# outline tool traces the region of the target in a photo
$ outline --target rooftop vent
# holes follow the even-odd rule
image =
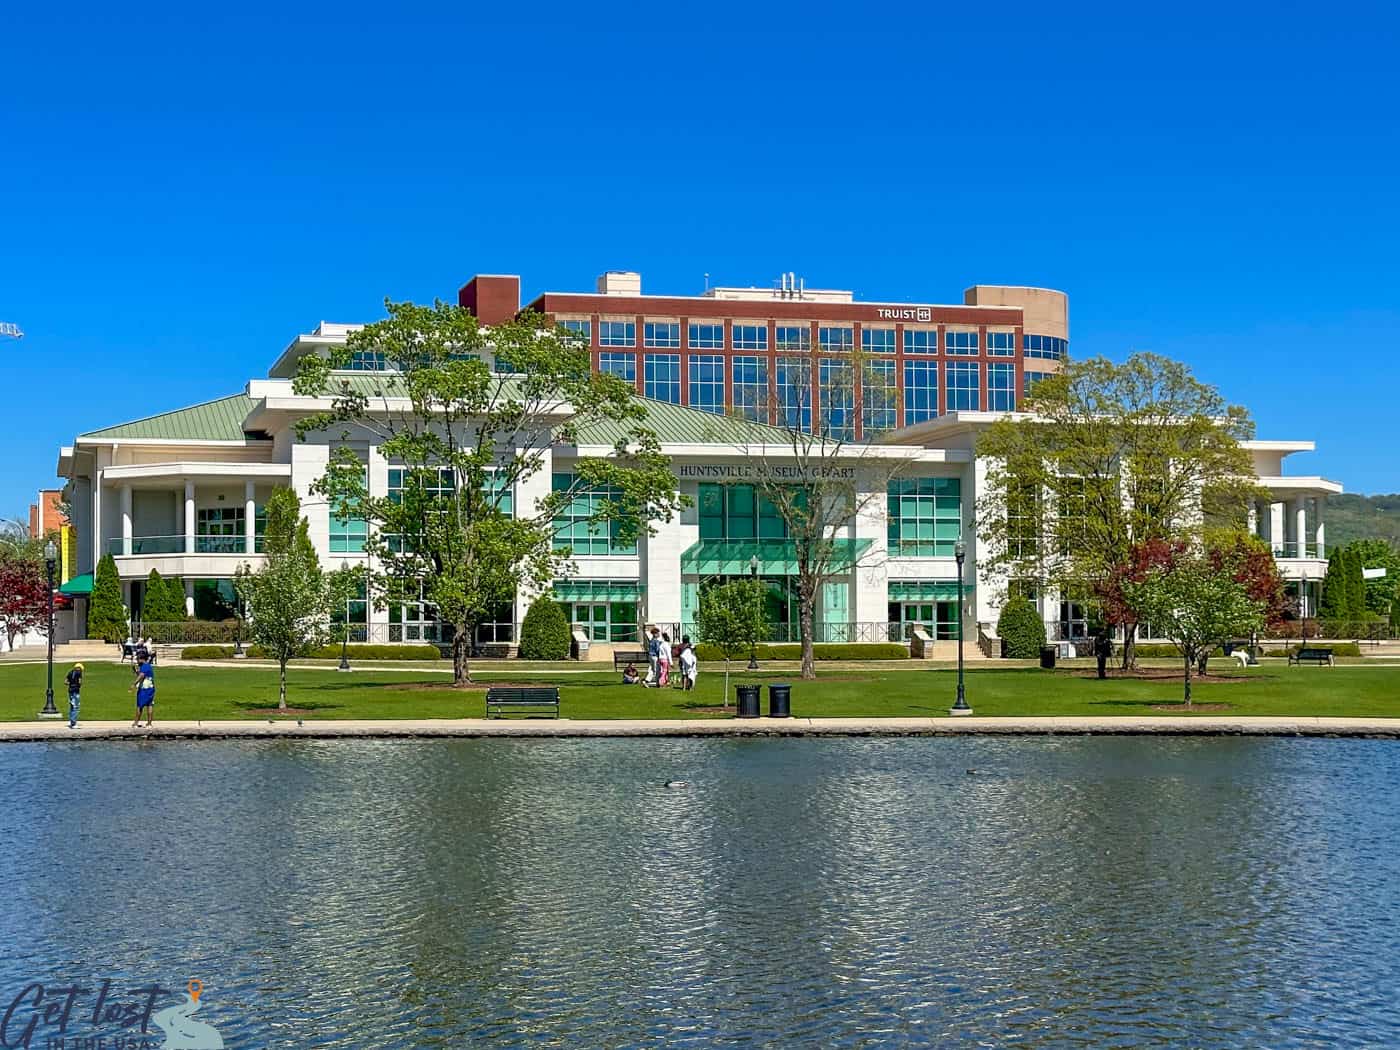
[[[625,296],[639,296],[641,292],[641,276],[639,272],[625,271],[608,271],[598,277],[597,282],[597,290],[598,294]]]

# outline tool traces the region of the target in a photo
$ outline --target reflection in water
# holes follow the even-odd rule
[[[198,972],[211,990],[199,1013],[229,1044],[286,1047],[632,1046],[637,1045],[1375,1046],[1400,1044],[1397,850],[1400,747],[1374,741],[1057,739],[297,742],[13,745],[0,750],[0,874],[8,899],[0,914],[0,997],[8,1001],[27,981],[106,976],[174,985]]]

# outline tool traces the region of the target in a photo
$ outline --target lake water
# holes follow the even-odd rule
[[[1108,738],[921,739],[337,741],[7,745],[0,749],[0,1010],[30,983],[177,987],[156,1006],[173,1007],[191,977],[205,983],[197,1016],[235,1047],[695,1046],[1311,1047],[1400,1045],[1400,744],[1367,741]]]

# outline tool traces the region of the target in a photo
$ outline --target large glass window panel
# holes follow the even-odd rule
[[[896,365],[894,360],[879,359],[864,362],[862,368],[862,426],[864,435],[868,439],[896,428],[898,399]]]
[[[634,347],[636,343],[636,322],[610,321],[599,321],[599,345],[609,347]]]
[[[690,406],[713,414],[723,414],[725,405],[724,359],[722,355],[701,355],[691,354],[688,361],[689,379],[688,389]]]
[[[945,332],[944,347],[946,355],[975,355],[979,349],[978,335],[977,331],[963,331],[949,330]]]
[[[734,323],[732,327],[733,350],[767,350],[767,325],[752,325]]]
[[[849,359],[821,358],[820,363],[819,378],[821,393],[821,416],[823,433],[835,439],[848,440],[854,436],[854,419],[853,415],[854,397],[853,366]]]
[[[561,510],[554,520],[553,548],[557,550],[571,548],[574,555],[631,555],[637,552],[636,542],[622,543],[618,537],[618,524],[609,522],[595,522],[590,520],[602,511],[604,501],[619,502],[622,496],[621,490],[613,488],[597,488],[574,493],[570,503]],[[568,492],[574,485],[574,475],[556,472],[551,479],[554,492]]]
[[[776,348],[781,351],[809,351],[811,347],[811,331],[809,326],[805,325],[793,326],[776,326]]]
[[[602,352],[599,356],[599,372],[615,375],[631,384],[635,384],[636,378],[636,355],[632,353]]]
[[[931,355],[937,353],[937,329],[914,329],[906,328],[903,333],[904,341],[904,353],[909,354],[916,354]]]
[[[1024,356],[1029,357],[1052,359],[1059,359],[1067,354],[1067,340],[1060,338],[1034,334],[1025,334],[1023,338]]]
[[[645,354],[644,392],[647,397],[680,405],[681,392],[680,354]]]
[[[680,348],[680,324],[675,322],[645,322],[644,327],[644,345],[648,347],[665,348]]]
[[[819,348],[825,352],[842,352],[854,350],[854,328],[847,326],[820,326],[818,330]]]
[[[975,362],[949,362],[946,369],[946,404],[948,412],[977,411],[981,410],[980,386],[980,366]]]
[[[988,331],[987,336],[987,352],[988,356],[1010,357],[1015,355],[1015,332],[1001,331]]]
[[[905,414],[904,421],[906,427],[938,417],[938,363],[932,360],[906,359],[904,363],[904,381],[903,398]]]
[[[767,362],[765,358],[754,356],[736,356],[730,359],[733,406],[736,412],[749,420],[768,422]]]
[[[988,411],[1014,411],[1016,407],[1015,384],[1015,366],[1010,363],[988,363]]]
[[[810,358],[777,358],[775,376],[777,403],[778,425],[810,432],[812,424],[812,374]]]
[[[898,478],[889,483],[887,515],[889,548],[891,557],[950,557],[954,555],[956,541],[961,533],[961,508],[960,479],[945,477]]]
[[[880,328],[862,327],[862,349],[868,353],[893,353],[896,348],[896,330],[892,328]]]
[[[688,348],[693,349],[724,349],[724,330],[722,324],[705,324],[693,323],[688,326]]]

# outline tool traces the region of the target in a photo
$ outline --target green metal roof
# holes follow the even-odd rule
[[[124,423],[80,435],[80,439],[227,441],[243,441],[247,438],[242,425],[256,402],[244,394],[237,394],[185,408]]]
[[[791,436],[783,429],[732,416],[723,416],[650,398],[639,398],[646,411],[646,420],[641,425],[653,431],[662,444],[710,443],[734,445],[767,443],[785,445],[790,444]],[[580,427],[579,440],[582,445],[613,445],[632,429],[632,425],[609,420],[592,421]]]

